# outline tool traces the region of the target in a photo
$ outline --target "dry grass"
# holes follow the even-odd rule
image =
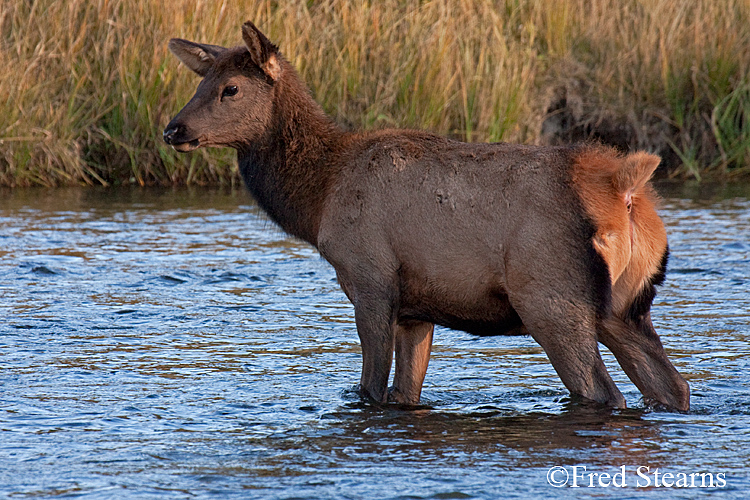
[[[627,147],[642,147],[662,154],[680,176],[736,175],[750,172],[750,3],[746,0],[616,0],[395,1],[367,2],[348,0],[270,2],[266,1],[42,0],[5,0],[0,15],[0,186],[133,183],[148,184],[210,184],[238,182],[234,156],[230,151],[201,151],[183,157],[161,143],[161,129],[193,93],[198,80],[166,51],[166,41],[174,36],[230,46],[241,42],[239,26],[247,18],[259,25],[293,62],[327,111],[345,126],[363,128],[398,126],[424,128],[472,141],[557,142],[594,136]]]

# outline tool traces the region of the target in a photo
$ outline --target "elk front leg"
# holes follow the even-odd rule
[[[393,357],[394,343],[394,322],[391,317],[391,307],[381,303],[366,302],[358,304],[355,308],[355,320],[361,345],[363,362],[359,390],[362,396],[380,403],[387,403],[387,391],[389,375]]]
[[[404,404],[418,404],[429,360],[433,337],[434,325],[430,323],[418,321],[407,321],[395,325],[395,348],[396,358],[394,382],[389,395],[389,400]]]

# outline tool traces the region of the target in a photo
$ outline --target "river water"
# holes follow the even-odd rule
[[[541,349],[529,338],[480,338],[439,328],[420,408],[376,407],[361,403],[351,389],[359,379],[360,355],[351,306],[337,286],[332,268],[310,247],[287,237],[262,215],[244,191],[174,190],[21,190],[0,192],[0,496],[12,498],[62,498],[475,499],[573,497],[652,498],[747,498],[750,493],[750,188],[661,186],[665,199],[661,213],[667,225],[672,252],[667,280],[655,302],[653,320],[674,364],[692,385],[692,409],[687,415],[646,408],[610,354],[605,352],[606,363],[629,403],[629,410],[611,411],[572,402]]]

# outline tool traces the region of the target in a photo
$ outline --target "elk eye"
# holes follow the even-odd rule
[[[235,85],[232,85],[225,87],[222,92],[222,98],[228,96],[233,96],[237,94],[238,92],[238,87]]]

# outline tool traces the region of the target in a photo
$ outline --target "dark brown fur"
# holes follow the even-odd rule
[[[345,133],[327,117],[289,63],[251,22],[243,26],[244,46],[229,49],[173,39],[169,48],[203,79],[194,97],[165,129],[165,140],[182,152],[205,146],[235,147],[243,179],[260,205],[284,230],[314,245],[336,270],[340,284],[354,306],[363,359],[360,389],[365,396],[384,403],[394,349],[396,366],[390,400],[418,403],[429,358],[434,323],[482,335],[529,334],[542,346],[567,388],[574,394],[620,408],[626,403],[604,367],[597,342],[606,344],[647,399],[681,410],[689,409],[689,387],[668,360],[650,321],[650,306],[666,265],[666,235],[654,208],[655,196],[647,183],[659,159],[643,152],[622,156],[602,146],[541,147],[500,144],[466,144],[420,131],[390,130],[368,133]]]

